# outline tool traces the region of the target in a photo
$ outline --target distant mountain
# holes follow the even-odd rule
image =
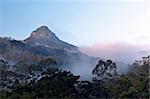
[[[36,29],[36,30],[32,32],[30,37],[25,40],[23,40],[29,44],[34,45],[39,45],[43,46],[57,49],[61,49],[71,52],[78,52],[78,48],[75,46],[67,43],[61,40],[50,30],[49,29],[47,26],[42,26]]]
[[[87,56],[89,55],[83,54],[77,49],[79,48],[75,46],[65,42],[61,40],[51,31],[46,26],[42,26],[32,32],[30,37],[22,41],[15,40],[7,37],[3,38],[0,37],[0,59],[2,59],[8,61],[10,65],[21,64],[35,64],[42,60],[44,60],[48,58],[52,58],[53,59],[57,62],[57,66],[59,67],[66,68],[66,69],[74,67],[78,67],[82,66],[86,68],[87,65],[93,66],[94,63],[95,65],[95,58]]]
[[[93,68],[96,65],[97,61],[101,58],[97,58],[90,56],[90,57],[87,55],[80,52],[76,46],[72,45],[61,40],[50,30],[46,26],[42,26],[32,32],[30,37],[22,41],[15,40],[7,37],[3,38],[0,37],[0,61],[1,59],[8,62],[11,66],[15,66],[24,71],[24,68],[31,65],[32,64],[36,64],[44,60],[46,60],[47,61],[43,63],[47,64],[45,66],[49,65],[47,59],[51,58],[56,61],[57,65],[54,65],[58,67],[56,68],[61,68],[67,70],[71,70],[72,72],[73,73],[90,77],[90,73]],[[118,62],[117,63],[119,69],[119,71],[124,72],[126,72],[122,70],[125,70],[127,66],[125,64]],[[0,65],[1,68],[5,68],[9,66],[3,66],[4,61],[1,61],[0,63],[1,67]]]

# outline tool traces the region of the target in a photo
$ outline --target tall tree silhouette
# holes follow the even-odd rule
[[[93,70],[92,73],[94,75],[94,79],[99,80],[105,81],[110,80],[119,75],[117,73],[117,68],[115,63],[110,60],[104,61],[102,60],[101,59]]]

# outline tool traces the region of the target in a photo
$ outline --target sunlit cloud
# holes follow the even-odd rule
[[[104,43],[100,42],[102,43],[97,43],[90,47],[81,47],[80,49],[82,52],[87,54],[91,56],[94,56],[102,58],[111,59],[116,61],[116,60],[125,62],[130,63],[135,62],[133,61],[139,59],[143,56],[145,56],[149,54],[150,52],[150,47],[149,47],[145,45],[133,45],[126,43],[121,42],[117,43],[110,43],[102,42]]]

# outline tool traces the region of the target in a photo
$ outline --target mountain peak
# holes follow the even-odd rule
[[[51,32],[49,28],[46,26],[41,26],[38,28],[37,29],[38,32],[39,30],[42,31],[50,31]]]
[[[35,38],[40,38],[38,37],[43,38],[47,38],[52,36],[56,36],[55,35],[47,26],[42,26],[38,28],[32,32],[30,37]]]
[[[53,48],[62,49],[69,51],[78,51],[77,47],[73,45],[72,45],[60,40],[47,26],[42,26],[36,29],[36,30],[31,33],[30,37],[25,40],[23,40],[29,44],[35,45],[39,45]]]

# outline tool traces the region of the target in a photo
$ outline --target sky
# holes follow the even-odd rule
[[[21,1],[17,0],[0,0],[0,36],[4,37],[5,36],[11,37],[18,40],[23,40],[30,36],[31,32],[37,28],[43,25],[49,26],[50,31],[51,30],[62,40],[75,45],[88,48],[88,52],[86,48],[86,53],[92,53],[97,54],[95,49],[95,48],[99,49],[98,54],[102,56],[103,52],[108,53],[113,50],[114,52],[114,54],[111,54],[113,58],[115,54],[116,56],[116,52],[122,53],[126,53],[126,51],[133,48],[134,49],[139,48],[138,52],[142,51],[149,50],[150,46],[150,0],[96,0],[92,1],[79,0],[75,1],[73,0],[69,1],[65,0],[22,0]],[[103,50],[106,46],[111,50]],[[126,50],[119,50],[117,49],[123,49],[124,47]],[[145,49],[139,49],[143,47]],[[131,51],[129,54],[135,51]],[[118,47],[119,44],[119,48]]]
[[[119,1],[121,0],[115,1],[103,1],[99,0],[95,1],[84,1],[80,0],[76,1],[57,1],[43,0],[45,1],[39,0],[38,1],[32,0],[25,0],[21,1],[17,0],[0,0],[0,36],[9,36],[16,39],[21,40],[25,39],[29,36],[31,32],[42,25],[46,25],[61,39],[68,42],[78,46],[90,46],[97,42],[123,42],[135,44],[138,43],[142,44],[145,43],[150,42],[150,4],[149,0],[142,0],[144,1],[139,0],[137,1],[133,0],[131,1],[127,0]]]

